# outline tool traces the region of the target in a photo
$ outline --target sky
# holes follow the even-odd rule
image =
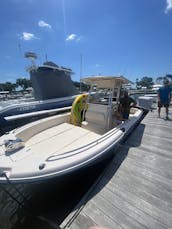
[[[172,74],[172,0],[1,0],[0,17],[0,83],[9,81],[14,83],[18,77],[29,78],[29,74],[25,69],[30,65],[30,61],[25,58],[25,52],[31,51],[36,53],[38,57],[36,61],[36,65],[42,65],[46,59],[64,67],[70,67],[73,71],[72,80],[78,81],[83,77],[93,75],[122,75],[134,82],[139,79],[145,76],[155,78],[168,74]]]

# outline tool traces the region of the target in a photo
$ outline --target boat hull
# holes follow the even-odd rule
[[[55,138],[51,135],[49,138],[49,143],[45,143],[44,137],[47,136],[48,132],[44,134],[39,135],[30,143],[31,147],[21,149],[16,155],[12,153],[11,157],[9,162],[3,165],[3,159],[5,163],[8,156],[7,154],[2,158],[1,165],[2,163],[0,174],[0,183],[6,183],[9,181],[16,184],[23,183],[45,182],[50,179],[59,178],[90,167],[95,165],[113,156],[117,150],[119,146],[128,136],[143,117],[143,112],[140,111],[136,117],[123,123],[116,128],[112,129],[101,136],[94,134],[90,131],[68,124],[63,123],[66,129],[64,129],[63,124],[58,125],[59,129],[55,128],[56,134]],[[33,135],[37,132],[44,133],[43,129],[48,123],[49,127],[48,131],[52,134],[51,126],[53,123],[57,123],[56,117],[50,117],[43,121],[39,120],[34,125],[28,124],[28,126],[20,128],[22,130],[16,130],[16,136],[20,136],[24,130],[23,139],[29,138],[31,137],[26,135]],[[81,134],[77,136],[83,136],[83,141],[80,137],[78,141],[84,142],[85,136],[89,136],[95,139],[90,142],[79,147],[78,146],[74,136],[78,134]],[[69,138],[70,136],[71,148],[73,144],[78,147],[72,148],[68,152],[66,146],[69,146]],[[51,142],[54,142],[54,149],[58,151],[58,153],[51,153]],[[58,121],[61,122],[65,115],[63,113],[60,118],[58,117]],[[39,140],[38,144],[35,147],[35,139]],[[62,150],[62,144],[65,144],[65,151]],[[49,152],[49,156],[44,156],[45,152]],[[33,150],[38,154],[32,155]],[[57,144],[61,144],[59,150]],[[38,147],[40,142],[41,148]],[[12,168],[9,164],[13,164]],[[11,162],[12,159],[15,163]],[[41,121],[43,127],[41,127]]]

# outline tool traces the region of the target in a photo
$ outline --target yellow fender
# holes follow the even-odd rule
[[[86,94],[82,94],[78,96],[77,96],[74,101],[72,105],[71,114],[70,120],[71,124],[78,126],[81,126],[82,120],[83,122],[82,118],[84,110],[87,110],[88,106],[87,103],[87,99],[88,95]]]

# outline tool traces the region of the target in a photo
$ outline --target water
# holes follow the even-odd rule
[[[86,169],[62,177],[58,179],[52,179],[44,183],[24,185],[19,185],[15,186],[18,189],[14,189],[14,186],[11,185],[0,185],[0,210],[1,208],[0,217],[0,228],[3,229],[35,229],[43,228],[49,229],[54,228],[53,224],[54,225],[58,226],[72,210],[91,186],[106,166],[109,161],[110,160],[106,160],[96,165]],[[16,198],[22,205],[16,202],[17,201],[12,198]],[[11,193],[13,197],[10,197],[7,191]]]

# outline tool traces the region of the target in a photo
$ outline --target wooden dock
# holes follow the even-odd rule
[[[157,110],[148,113],[147,115],[129,137],[125,143],[121,145],[112,162],[107,167],[95,183],[69,216],[61,223],[60,227],[63,229],[67,228],[74,229],[87,229],[91,226],[96,225],[100,225],[112,229],[133,229],[138,228],[159,229],[172,228],[172,120],[166,120],[162,118],[157,118]],[[172,110],[170,110],[170,116],[172,119]],[[165,116],[164,112],[161,116]]]

